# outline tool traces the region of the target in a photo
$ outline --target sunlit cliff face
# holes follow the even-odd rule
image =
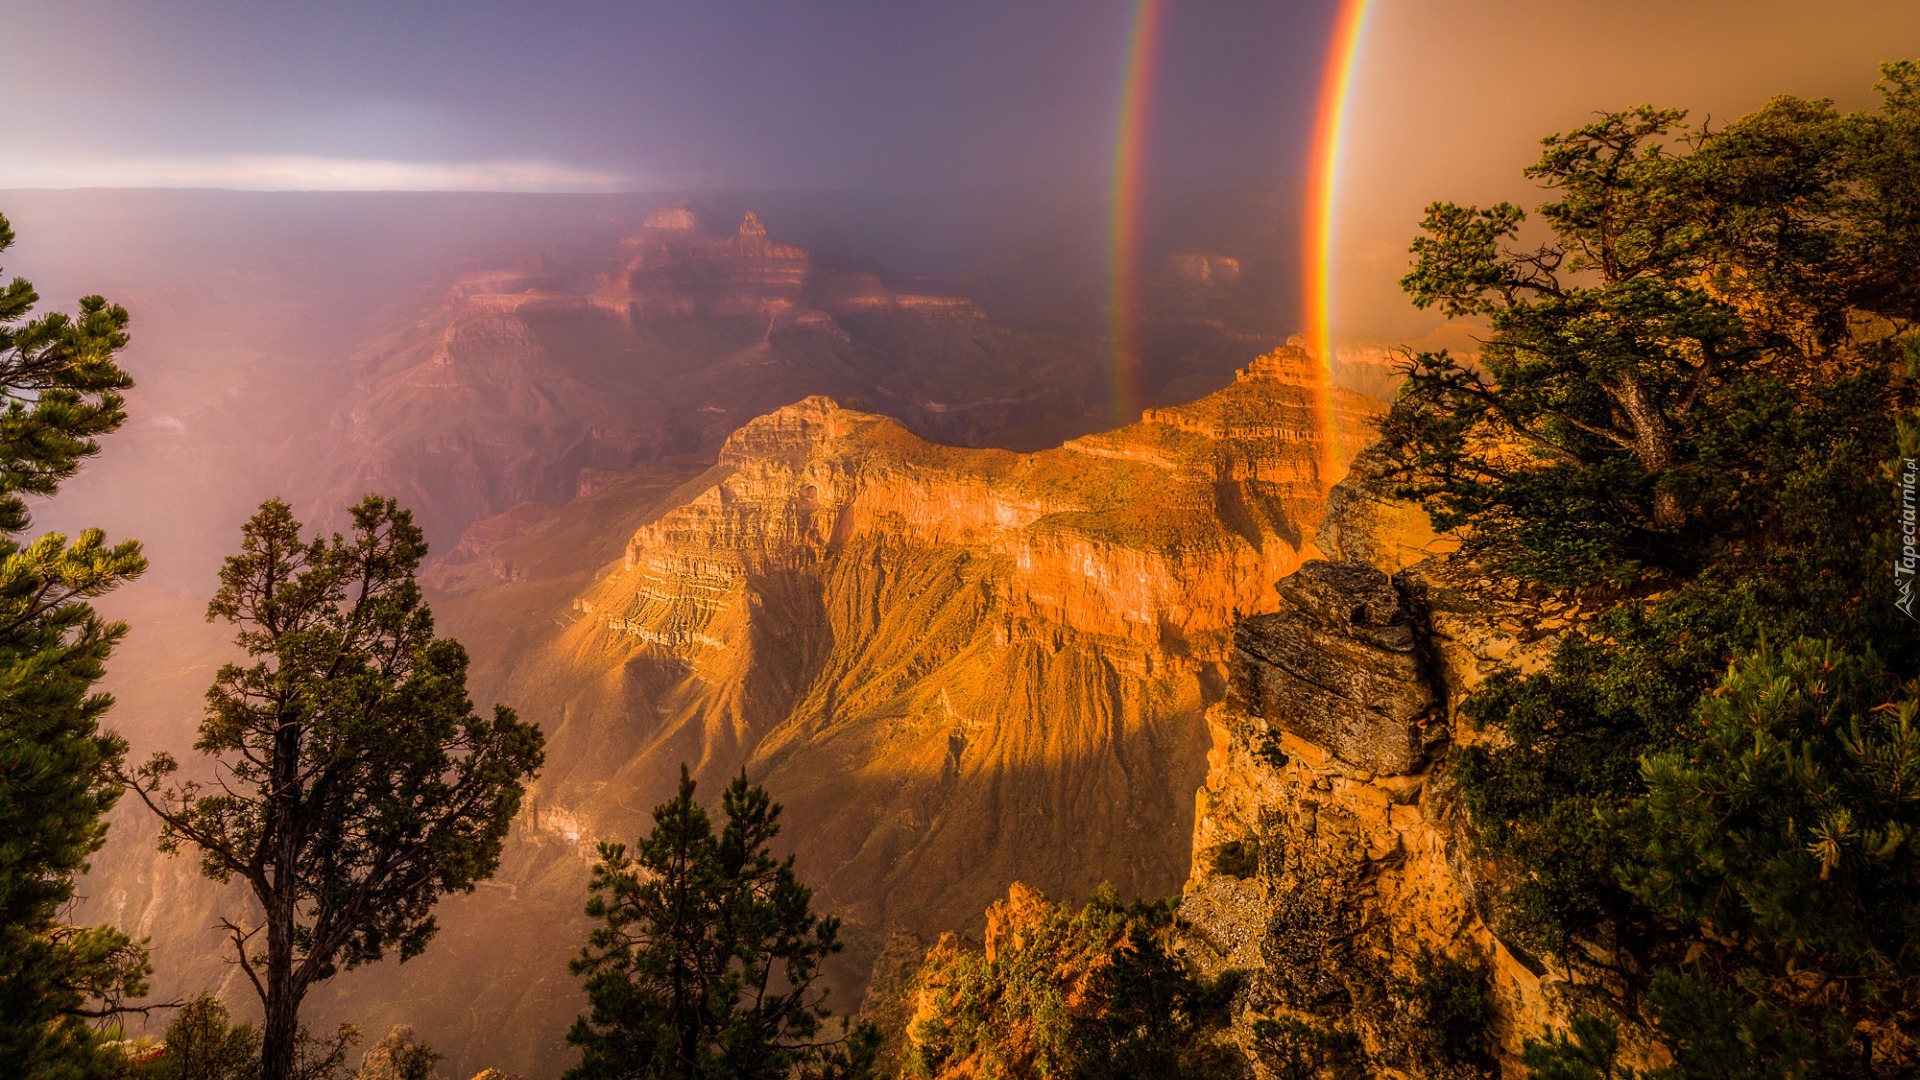
[[[1154,892],[1179,880],[1185,845],[1111,823],[1176,821],[1185,814],[1202,749],[1196,711],[1217,691],[1225,631],[1239,614],[1272,606],[1273,583],[1309,555],[1324,496],[1304,354],[1285,350],[1256,361],[1229,387],[1188,406],[1150,410],[1140,423],[1033,454],[932,445],[892,421],[815,397],[756,419],[729,438],[714,469],[628,542],[621,561],[573,603],[577,618],[539,663],[574,670],[544,792],[608,830],[683,758],[716,775],[745,764],[780,788],[831,902],[865,925],[901,923],[931,932],[976,910],[1013,875],[1080,887],[1077,865]],[[1375,405],[1341,393],[1349,455],[1364,438]],[[1081,853],[1066,861],[1041,854],[1069,847]]]

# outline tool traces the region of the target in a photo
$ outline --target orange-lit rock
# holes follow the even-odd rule
[[[706,491],[633,536],[622,568],[586,599],[604,625],[629,634],[704,631],[758,574],[821,563],[843,546],[868,541],[962,550],[976,560],[995,560],[995,603],[1006,621],[1112,637],[1156,652],[1169,634],[1191,636],[1224,630],[1238,614],[1271,606],[1273,582],[1297,565],[1322,502],[1314,452],[1318,436],[1299,379],[1304,361],[1292,353],[1258,361],[1227,389],[1187,407],[1150,410],[1141,423],[1030,455],[929,445],[894,422],[817,397],[765,416],[733,434],[719,456],[720,478]],[[1368,407],[1357,399],[1342,398],[1351,431],[1364,432]]]
[[[1486,974],[1492,1031],[1505,1070],[1516,1076],[1521,1042],[1598,1005],[1598,999],[1498,937],[1483,911],[1484,868],[1472,856],[1466,810],[1449,772],[1449,747],[1484,738],[1458,711],[1459,702],[1499,666],[1537,667],[1580,612],[1567,602],[1487,575],[1435,534],[1419,508],[1392,498],[1371,450],[1333,492],[1318,535],[1323,548],[1350,561],[1308,563],[1281,584],[1278,610],[1242,621],[1228,698],[1207,713],[1213,741],[1207,777],[1196,798],[1191,871],[1180,910],[1188,953],[1205,970],[1237,968],[1250,973],[1252,1006],[1238,1020],[1244,1038],[1259,1015],[1305,1016],[1356,1035],[1374,1072],[1413,1077],[1452,1075],[1419,1056],[1420,1032],[1409,1026],[1394,982],[1412,977],[1420,951],[1471,959]],[[1648,1050],[1644,1034],[1627,1031],[1635,1054]]]
[[[514,678],[538,678],[553,743],[542,799],[575,808],[589,832],[616,837],[636,827],[635,808],[653,805],[684,759],[712,779],[744,766],[780,797],[824,903],[864,928],[903,927],[931,938],[972,920],[1015,879],[1070,897],[1109,879],[1128,894],[1168,894],[1186,873],[1191,794],[1205,772],[1205,709],[1220,694],[1234,620],[1275,604],[1274,583],[1308,557],[1323,498],[1304,356],[1283,352],[1261,360],[1223,391],[1185,407],[1152,410],[1141,423],[1032,454],[933,445],[888,419],[818,396],[753,420],[727,439],[714,468],[632,535],[620,560],[574,600],[575,622]],[[1343,429],[1360,439],[1374,405],[1342,395]]]
[[[575,471],[558,507],[510,510],[466,530],[465,551],[435,567],[429,584],[440,627],[471,650],[474,700],[507,702],[547,730],[549,757],[493,882],[443,904],[443,932],[419,959],[327,983],[312,1006],[330,1016],[407,1016],[473,1057],[531,1071],[565,1056],[562,1034],[582,1003],[566,964],[585,938],[585,873],[598,840],[634,840],[689,763],[707,801],[741,768],[785,806],[780,846],[794,853],[821,909],[845,917],[849,950],[830,965],[837,1012],[852,1009],[876,954],[902,930],[926,941],[979,927],[982,913],[1017,880],[1075,905],[1106,880],[1126,896],[1169,896],[1189,873],[1195,791],[1207,777],[1208,711],[1225,693],[1235,620],[1278,604],[1274,584],[1310,556],[1323,505],[1319,429],[1308,408],[1311,372],[1301,354],[1283,351],[1256,363],[1221,391],[1188,405],[1153,410],[1139,423],[1032,453],[936,445],[886,418],[825,396],[805,397],[738,426],[705,467]],[[230,973],[211,944],[177,934],[166,943],[168,968],[210,985]],[[1340,394],[1343,457],[1355,452],[1376,404]],[[423,413],[412,430],[448,439],[448,462],[470,451]],[[187,904],[130,888],[128,904]],[[452,372],[485,368],[456,347]],[[442,993],[448,985],[481,988],[476,998]],[[196,881],[189,862],[156,864]]]

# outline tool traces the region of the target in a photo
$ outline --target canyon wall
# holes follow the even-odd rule
[[[1274,606],[1273,583],[1308,557],[1323,498],[1305,355],[1286,351],[1257,360],[1226,389],[1190,405],[1149,411],[1140,423],[1033,454],[932,445],[895,422],[817,396],[769,414],[735,432],[690,498],[632,534],[621,561],[574,602],[575,618],[537,668],[579,672],[558,724],[541,796],[596,834],[620,835],[688,761],[701,777],[720,778],[743,766],[787,804],[791,829],[826,905],[859,926],[933,933],[973,920],[1013,879],[1078,894],[1107,878],[1131,894],[1169,894],[1185,873],[1187,816],[1204,764],[1204,709],[1219,696],[1235,619]],[[1356,451],[1374,406],[1342,394],[1344,454]]]
[[[1236,621],[1280,604],[1274,584],[1317,553],[1313,538],[1326,500],[1310,361],[1296,350],[1262,356],[1220,391],[1187,405],[1149,410],[1138,423],[1031,453],[932,444],[898,422],[829,397],[808,397],[740,426],[702,471],[678,465],[581,474],[576,498],[562,507],[520,507],[478,523],[427,577],[440,627],[471,649],[476,702],[507,701],[549,733],[549,758],[492,882],[440,905],[441,934],[417,960],[350,972],[314,991],[311,1022],[412,1023],[429,1042],[453,1052],[451,1071],[494,1065],[535,1077],[554,1076],[570,1057],[561,1037],[582,1003],[566,963],[585,939],[585,878],[598,840],[634,840],[688,763],[707,797],[742,767],[786,806],[780,846],[794,853],[822,908],[845,918],[850,949],[831,968],[840,1010],[855,1006],[872,964],[892,936],[970,928],[1014,880],[1073,897],[1111,880],[1124,895],[1169,896],[1189,873],[1193,793],[1206,777],[1207,710],[1224,695]],[[99,862],[95,909],[132,919],[170,909],[187,917],[152,922],[163,995],[230,982],[213,916],[238,904],[151,848],[151,829],[127,813]],[[1335,395],[1341,460],[1357,454],[1379,405],[1345,392]],[[180,677],[204,686],[204,662]]]

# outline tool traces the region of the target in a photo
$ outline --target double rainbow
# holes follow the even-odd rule
[[[1314,381],[1312,407],[1321,436],[1320,482],[1324,489],[1337,480],[1339,429],[1333,404],[1332,277],[1343,141],[1356,61],[1372,0],[1336,0],[1339,5],[1318,99],[1307,192],[1302,270],[1307,347],[1319,377]],[[1110,251],[1109,299],[1112,385],[1116,422],[1127,423],[1139,404],[1133,373],[1136,362],[1142,184],[1155,60],[1164,12],[1164,0],[1136,0],[1131,17],[1117,114],[1110,208]]]

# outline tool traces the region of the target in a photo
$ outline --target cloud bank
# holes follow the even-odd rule
[[[636,179],[622,174],[545,161],[504,159],[461,162],[432,162],[294,155],[239,154],[186,158],[53,161],[14,159],[0,154],[0,188],[213,188],[234,190],[596,192],[633,190]]]

